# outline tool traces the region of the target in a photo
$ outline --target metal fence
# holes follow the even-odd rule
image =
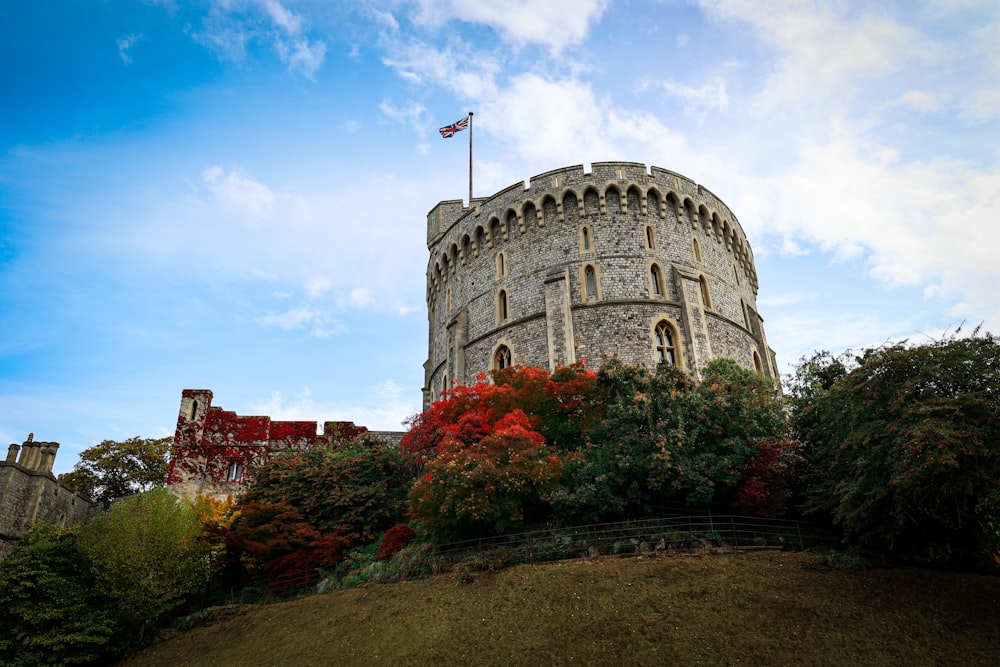
[[[834,534],[824,525],[795,520],[770,519],[736,515],[681,515],[569,527],[559,527],[494,537],[461,541],[438,545],[434,555],[446,560],[454,561],[483,552],[507,552],[511,562],[533,562],[609,555],[686,552],[702,550],[734,550],[752,548],[776,548],[801,550],[832,544]]]

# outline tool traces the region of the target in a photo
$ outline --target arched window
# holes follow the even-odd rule
[[[646,242],[646,249],[651,250],[655,249],[655,237],[654,232],[652,226],[647,225],[645,228]]]
[[[763,371],[761,361],[758,354],[755,350],[753,353],[753,359],[755,370],[760,373],[764,372]]]
[[[497,254],[496,262],[497,276],[499,278],[506,276],[506,268],[505,256],[503,252]]]
[[[663,293],[663,288],[662,277],[659,266],[653,263],[650,270],[650,274],[652,294],[655,296],[661,296]]]
[[[493,366],[494,370],[501,370],[512,365],[512,355],[510,349],[505,345],[500,345],[495,352],[493,358]]]
[[[700,246],[697,239],[693,237],[692,242],[692,247],[694,259],[697,262],[702,262],[702,257],[701,253]]]
[[[703,275],[699,277],[699,281],[702,303],[707,310],[712,308],[708,283],[706,278]]]
[[[582,229],[583,247],[584,251],[589,251],[591,248],[589,230],[586,226]]]
[[[672,365],[676,365],[675,347],[674,338],[671,327],[667,321],[662,321],[656,325],[654,332],[655,336],[655,349],[657,362],[665,362]]]
[[[585,278],[588,300],[595,299],[598,297],[596,274],[594,268],[590,266],[588,266],[585,271]]]
[[[506,322],[508,318],[508,302],[506,290],[500,290],[497,299],[497,314],[498,322],[501,323]]]

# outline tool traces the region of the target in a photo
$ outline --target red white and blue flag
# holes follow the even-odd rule
[[[468,129],[470,120],[470,119],[467,115],[466,117],[457,122],[439,129],[440,134],[444,138],[449,138],[455,135],[457,132]]]

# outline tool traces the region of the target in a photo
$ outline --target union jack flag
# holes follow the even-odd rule
[[[462,130],[468,129],[470,118],[467,116],[456,123],[443,127],[441,127],[439,131],[443,138],[449,138],[453,136],[458,132]]]

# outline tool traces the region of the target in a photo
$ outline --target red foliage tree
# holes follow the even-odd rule
[[[746,465],[743,476],[737,487],[737,498],[733,504],[738,511],[765,517],[781,517],[786,513],[793,493],[793,483],[801,474],[804,468],[805,462],[799,451],[801,446],[797,441],[774,437],[761,438],[755,445],[755,453]]]
[[[418,536],[413,528],[406,524],[397,524],[386,531],[381,541],[376,553],[376,557],[380,560],[389,560],[397,553]]]

